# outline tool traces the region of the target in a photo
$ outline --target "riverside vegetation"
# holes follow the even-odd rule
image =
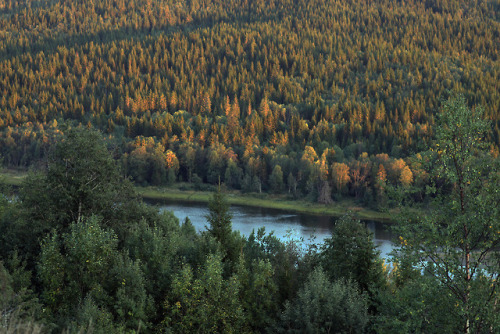
[[[434,333],[495,333],[500,327],[498,304],[500,224],[499,161],[482,149],[484,133],[489,127],[478,112],[472,113],[460,98],[447,101],[440,118],[441,134],[434,146],[439,149],[434,171],[450,185],[449,189],[431,189],[433,201],[429,214],[401,216],[399,223],[400,246],[390,270],[379,257],[367,228],[348,214],[337,222],[330,238],[318,245],[312,244],[305,251],[298,240],[280,240],[262,227],[245,238],[232,229],[228,202],[219,190],[210,199],[206,230],[198,234],[189,221],[179,222],[170,212],[161,213],[140,201],[128,179],[122,176],[99,133],[86,128],[72,128],[50,153],[45,170],[27,176],[15,198],[5,188],[0,199],[0,328],[8,332],[71,332],[118,333],[128,332],[217,333],[288,332],[381,333],[419,332]],[[412,192],[403,187],[393,193],[401,195],[402,213],[412,203]]]
[[[499,218],[500,74],[500,9],[498,1],[482,0],[372,0],[278,0],[260,1],[232,0],[0,0],[0,158],[7,169],[32,170],[15,195],[5,186],[0,201],[0,329],[12,332],[19,326],[29,332],[363,332],[498,333]],[[190,224],[142,204],[133,186],[171,186],[179,181],[191,190],[213,189],[220,181],[226,189],[258,196],[279,196],[325,207],[345,201],[397,218],[400,248],[391,271],[380,261],[367,232],[351,215],[340,219],[330,239],[303,252],[297,240],[280,241],[262,228],[247,238],[231,230],[226,197],[219,193],[212,196],[207,231],[197,234]]]

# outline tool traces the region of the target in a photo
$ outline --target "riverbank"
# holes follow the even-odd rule
[[[17,187],[21,185],[24,179],[27,175],[29,173],[22,171],[13,170],[7,169],[0,169],[0,182],[2,182],[7,185]]]
[[[235,205],[275,209],[307,214],[327,216],[341,216],[350,211],[354,213],[359,219],[386,222],[390,222],[394,214],[380,212],[359,206],[354,200],[346,199],[326,205],[303,200],[290,200],[284,195],[258,194],[243,194],[237,191],[225,191],[226,197],[230,204]],[[207,203],[212,196],[212,192],[206,191],[182,190],[175,186],[173,187],[136,187],[137,190],[144,199],[158,201],[183,201]]]
[[[303,200],[290,200],[284,195],[258,194],[243,194],[238,191],[225,191],[229,203],[235,205],[268,208],[308,214],[328,216],[341,216],[350,211],[354,213],[359,219],[387,222],[391,222],[391,217],[394,217],[394,212],[380,212],[359,206],[353,199],[345,199],[326,205]],[[164,201],[174,200],[207,203],[212,195],[212,192],[208,191],[182,190],[184,184],[180,183],[170,187],[145,187],[135,186],[137,191],[145,200]],[[5,184],[13,186],[20,186],[27,174],[26,172],[11,170],[1,170],[0,176]]]

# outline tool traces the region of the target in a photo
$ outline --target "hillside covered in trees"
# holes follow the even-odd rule
[[[499,2],[494,0],[361,1],[295,0],[248,1],[244,0],[36,0],[0,0],[0,153],[5,166],[16,168],[41,165],[51,147],[69,128],[82,124],[104,132],[126,174],[139,184],[163,185],[178,181],[215,184],[220,178],[228,187],[248,192],[288,193],[294,197],[305,197],[325,203],[343,196],[351,196],[368,204],[383,207],[385,203],[384,185],[415,186],[413,199],[420,200],[425,196],[425,185],[443,182],[439,179],[431,180],[426,166],[436,158],[428,152],[441,99],[446,99],[451,91],[462,93],[473,109],[481,105],[492,129],[488,134],[489,150],[497,157],[500,143],[500,49]]]
[[[0,332],[47,333],[405,333],[497,333],[500,326],[499,296],[500,248],[500,3],[496,0],[35,0],[0,0],[0,157],[5,168],[33,168],[16,193],[0,184]],[[380,210],[398,202],[397,249],[390,267],[380,258],[366,227],[350,215],[340,218],[324,243],[304,248],[298,240],[281,240],[262,228],[246,237],[231,229],[231,218],[223,193],[216,192],[208,206],[207,229],[197,233],[191,223],[142,203],[132,185],[166,185],[181,181],[193,190],[212,186],[221,180],[226,188],[256,193],[269,192],[326,203],[348,196]]]

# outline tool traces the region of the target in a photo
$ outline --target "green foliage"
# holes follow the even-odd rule
[[[14,294],[14,292],[12,288],[12,279],[8,272],[4,267],[2,262],[0,262],[0,280],[2,284],[0,286],[1,286],[0,295],[0,304],[2,308],[2,310],[4,310],[9,300],[11,299]]]
[[[450,182],[455,183],[460,187],[478,180],[477,174],[479,173],[476,156],[488,146],[484,140],[490,124],[484,118],[484,110],[480,107],[470,110],[463,95],[457,95],[451,97],[443,103],[442,111],[438,116],[438,126],[436,130],[436,150],[438,150],[441,164],[439,170]]]
[[[8,197],[5,184],[3,183],[5,182],[4,177],[0,177],[0,218],[4,218],[3,217],[9,204]]]
[[[249,262],[262,260],[269,260],[274,270],[273,278],[277,288],[277,295],[276,304],[280,305],[295,295],[303,277],[300,272],[302,261],[302,241],[292,237],[290,232],[283,242],[273,232],[266,234],[264,227],[258,229],[257,233],[252,232],[245,245],[244,251],[245,257]],[[308,272],[304,274],[307,276]]]
[[[42,306],[39,301],[31,286],[31,273],[25,269],[27,263],[23,263],[15,252],[8,260],[4,267],[4,263],[0,260],[0,328],[6,329],[6,333],[13,333],[15,328],[26,328],[33,327],[34,333],[36,328],[41,329],[42,325],[41,317],[42,313]]]
[[[272,190],[275,193],[281,193],[283,186],[283,173],[281,167],[282,166],[276,165],[274,168],[272,173],[271,173],[269,182]]]
[[[236,275],[227,279],[223,279],[223,267],[221,255],[208,255],[205,263],[201,269],[198,278],[195,278],[193,271],[189,265],[185,265],[175,277],[172,283],[172,296],[165,304],[167,314],[164,323],[165,329],[174,333],[199,332],[204,333],[241,333],[244,328],[243,310],[238,297],[240,289],[240,284]]]
[[[209,213],[206,218],[209,224],[207,230],[211,236],[212,236],[223,245],[228,241],[232,232],[232,225],[231,221],[232,217],[231,213],[229,211],[229,205],[224,197],[219,188],[213,195],[211,199],[208,204]]]
[[[20,224],[18,208],[14,200],[12,202],[8,192],[0,182],[0,260],[6,260],[8,256],[13,254],[16,250],[30,248],[31,245],[29,243],[34,240],[30,236],[30,229]]]
[[[279,332],[296,333],[362,333],[368,322],[367,304],[367,300],[366,296],[360,293],[355,284],[348,280],[347,281],[341,280],[331,283],[323,269],[319,267],[312,272],[302,288],[298,291],[297,298],[291,302],[287,302],[281,317],[282,325]]]
[[[156,310],[155,314],[160,314],[162,303],[170,287],[171,277],[179,268],[178,264],[184,247],[188,249],[187,253],[194,252],[190,247],[194,247],[192,240],[187,240],[182,232],[178,223],[178,219],[171,213],[164,212],[160,217],[160,220],[150,227],[144,219],[131,227],[127,237],[124,241],[124,247],[128,250],[130,257],[139,263],[144,277],[144,283],[147,293],[152,296]]]
[[[366,226],[356,219],[351,215],[346,215],[336,221],[331,237],[325,239],[319,253],[320,263],[331,280],[345,279],[349,279],[358,284],[362,291],[368,291],[380,287],[383,283],[383,278],[382,265],[379,258],[379,253],[373,243],[373,236]]]
[[[47,310],[60,327],[70,326],[68,322],[89,297],[101,311],[105,323],[106,312],[110,312],[118,325],[130,329],[135,329],[146,320],[146,312],[149,303],[145,288],[145,283],[140,267],[139,262],[130,260],[127,254],[123,254],[118,251],[118,240],[115,233],[111,229],[103,228],[97,216],[92,217],[70,225],[69,231],[60,235],[55,231],[43,241],[39,269],[39,273],[43,289],[43,299],[47,306]],[[91,311],[91,305],[84,306]],[[78,325],[87,325],[79,321]]]
[[[138,201],[130,182],[122,177],[100,134],[95,131],[81,128],[77,128],[68,131],[67,136],[54,147],[47,163],[46,173],[31,174],[26,178],[19,192],[19,209],[14,217],[10,217],[10,221],[2,223],[8,235],[14,240],[22,255],[26,257],[31,264],[39,251],[38,245],[41,239],[53,229],[66,233],[71,223],[79,221],[86,217],[97,215],[102,218],[102,223],[112,228],[119,236],[123,236],[127,226],[123,223],[129,220],[136,221],[143,217],[149,221],[153,220],[157,215],[154,209],[146,208],[142,203]]]
[[[144,276],[141,270],[140,262],[131,260],[126,254],[122,254],[115,259],[115,262],[109,273],[110,276],[106,282],[111,285],[106,289],[114,293],[112,302],[108,307],[115,315],[115,321],[119,324],[130,330],[137,330],[143,327],[147,327],[147,320],[151,315],[152,307],[150,298],[147,293],[146,289]]]
[[[103,216],[106,223],[110,223],[123,213],[121,212],[131,200],[133,195],[131,185],[120,176],[119,172],[99,133],[92,130],[77,128],[69,131],[67,135],[61,142],[57,144],[49,157],[46,174],[42,176],[32,176],[28,177],[20,193],[20,199],[31,220],[43,220],[46,225],[56,228],[66,227],[72,222],[77,222],[83,217],[88,217],[94,213]]]
[[[31,334],[37,334],[46,332],[46,328],[41,324],[34,321],[30,319],[27,320],[17,317],[17,314],[15,314],[11,317],[10,317],[6,323],[2,324],[2,332],[8,334],[24,334],[22,333]]]
[[[67,217],[62,217],[63,221],[78,222],[82,216],[120,209],[116,205],[109,207],[113,200],[117,199],[117,193],[121,180],[116,165],[104,144],[100,135],[96,132],[86,129],[70,130],[65,139],[56,146],[54,152],[49,158],[47,174],[47,181],[54,190],[51,195],[60,195],[55,199],[62,203],[60,208],[65,208]]]
[[[125,328],[121,326],[118,326],[114,323],[112,314],[104,308],[97,306],[95,302],[89,297],[87,297],[81,306],[76,312],[76,320],[69,325],[67,331],[70,333],[80,333],[82,332],[99,334],[112,333],[124,333]]]
[[[226,276],[233,271],[234,266],[238,260],[242,248],[244,240],[240,235],[238,231],[232,231],[232,216],[229,210],[229,205],[219,188],[213,195],[208,205],[209,213],[206,217],[209,224],[211,224],[207,228],[208,234],[216,240],[221,245],[221,249],[224,255],[223,259],[226,265]]]
[[[245,320],[253,331],[257,332],[270,327],[274,322],[280,306],[276,301],[278,289],[274,279],[274,268],[269,260],[259,259],[255,259],[250,262],[246,261],[241,257],[236,269],[236,274],[241,286],[240,293],[240,299],[245,316]]]
[[[61,314],[68,311],[63,309],[65,296],[63,288],[65,272],[63,257],[59,250],[59,239],[56,233],[53,233],[51,237],[46,237],[42,243],[42,249],[40,263],[39,275],[44,287],[43,299],[47,306],[55,313],[57,309]]]
[[[229,160],[226,170],[225,174],[224,179],[226,185],[232,188],[237,189],[241,188],[242,176],[242,171],[233,160]]]
[[[455,310],[455,300],[447,288],[429,277],[418,278],[418,271],[412,278],[406,281],[403,285],[399,285],[394,291],[386,290],[380,290],[378,296],[379,304],[377,316],[373,318],[373,328],[378,333],[456,333],[460,332],[461,328],[460,318]]]
[[[498,324],[498,295],[496,291],[498,287],[500,233],[500,212],[499,208],[500,192],[498,188],[500,171],[500,162],[483,151],[485,134],[488,130],[488,124],[482,119],[480,108],[472,111],[468,108],[463,97],[454,95],[444,103],[439,125],[436,131],[437,135],[436,149],[438,154],[438,160],[433,173],[443,178],[452,185],[451,193],[438,195],[430,212],[418,215],[407,212],[401,218],[399,231],[401,247],[398,256],[421,269],[446,288],[456,302],[455,313],[461,320],[462,330],[467,333],[486,331],[488,327]]]
[[[95,214],[102,215],[107,223],[116,222],[117,215],[122,214],[121,208],[124,203],[130,202],[131,194],[127,185],[119,175],[115,165],[102,141],[98,133],[82,129],[76,129],[69,132],[68,136],[54,148],[49,160],[46,174],[31,174],[25,180],[19,194],[22,215],[21,219],[16,225],[20,227],[28,225],[32,227],[28,235],[28,244],[32,248],[25,251],[26,256],[34,256],[39,239],[53,228],[64,231],[70,223]],[[19,233],[24,233],[20,228]]]
[[[181,232],[179,244],[179,248],[177,254],[178,261],[177,266],[177,270],[181,267],[182,263],[190,264],[193,267],[201,265],[205,260],[206,255],[209,254],[215,253],[218,248],[216,241],[212,238],[207,238],[197,233],[197,232],[187,216],[181,227]]]
[[[103,281],[104,276],[111,265],[118,247],[118,240],[115,233],[111,230],[105,229],[101,227],[101,223],[95,215],[83,222],[73,223],[69,232],[63,235],[64,241],[65,261],[70,261],[69,265],[76,271],[72,273],[75,276],[68,278],[74,282],[81,282],[88,285],[90,281],[98,284]],[[90,285],[89,289],[94,289]]]
[[[109,277],[109,271],[117,254],[118,241],[114,232],[102,228],[98,219],[94,216],[79,223],[72,223],[69,232],[59,235],[55,232],[46,238],[42,244],[39,274],[44,287],[44,300],[54,314],[69,315],[74,308],[88,296],[93,296],[96,300],[104,301],[108,297],[102,285]]]

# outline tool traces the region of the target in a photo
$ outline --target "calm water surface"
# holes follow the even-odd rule
[[[329,216],[321,216],[298,213],[291,213],[281,210],[232,205],[230,209],[232,216],[233,214],[232,225],[234,230],[239,230],[243,235],[248,236],[253,230],[257,231],[258,228],[264,227],[267,233],[273,231],[276,236],[283,239],[288,235],[295,239],[303,238],[305,246],[312,242],[321,243],[325,238],[330,236],[333,225],[336,218]],[[155,203],[163,210],[171,210],[182,223],[187,216],[190,220],[198,232],[206,230],[208,209],[206,203],[198,203],[179,201],[171,201],[167,202]],[[374,235],[374,242],[380,251],[382,257],[387,257],[387,254],[392,250],[391,235],[387,228],[386,224],[373,221],[364,221],[368,228]],[[315,240],[310,238],[315,235]]]

